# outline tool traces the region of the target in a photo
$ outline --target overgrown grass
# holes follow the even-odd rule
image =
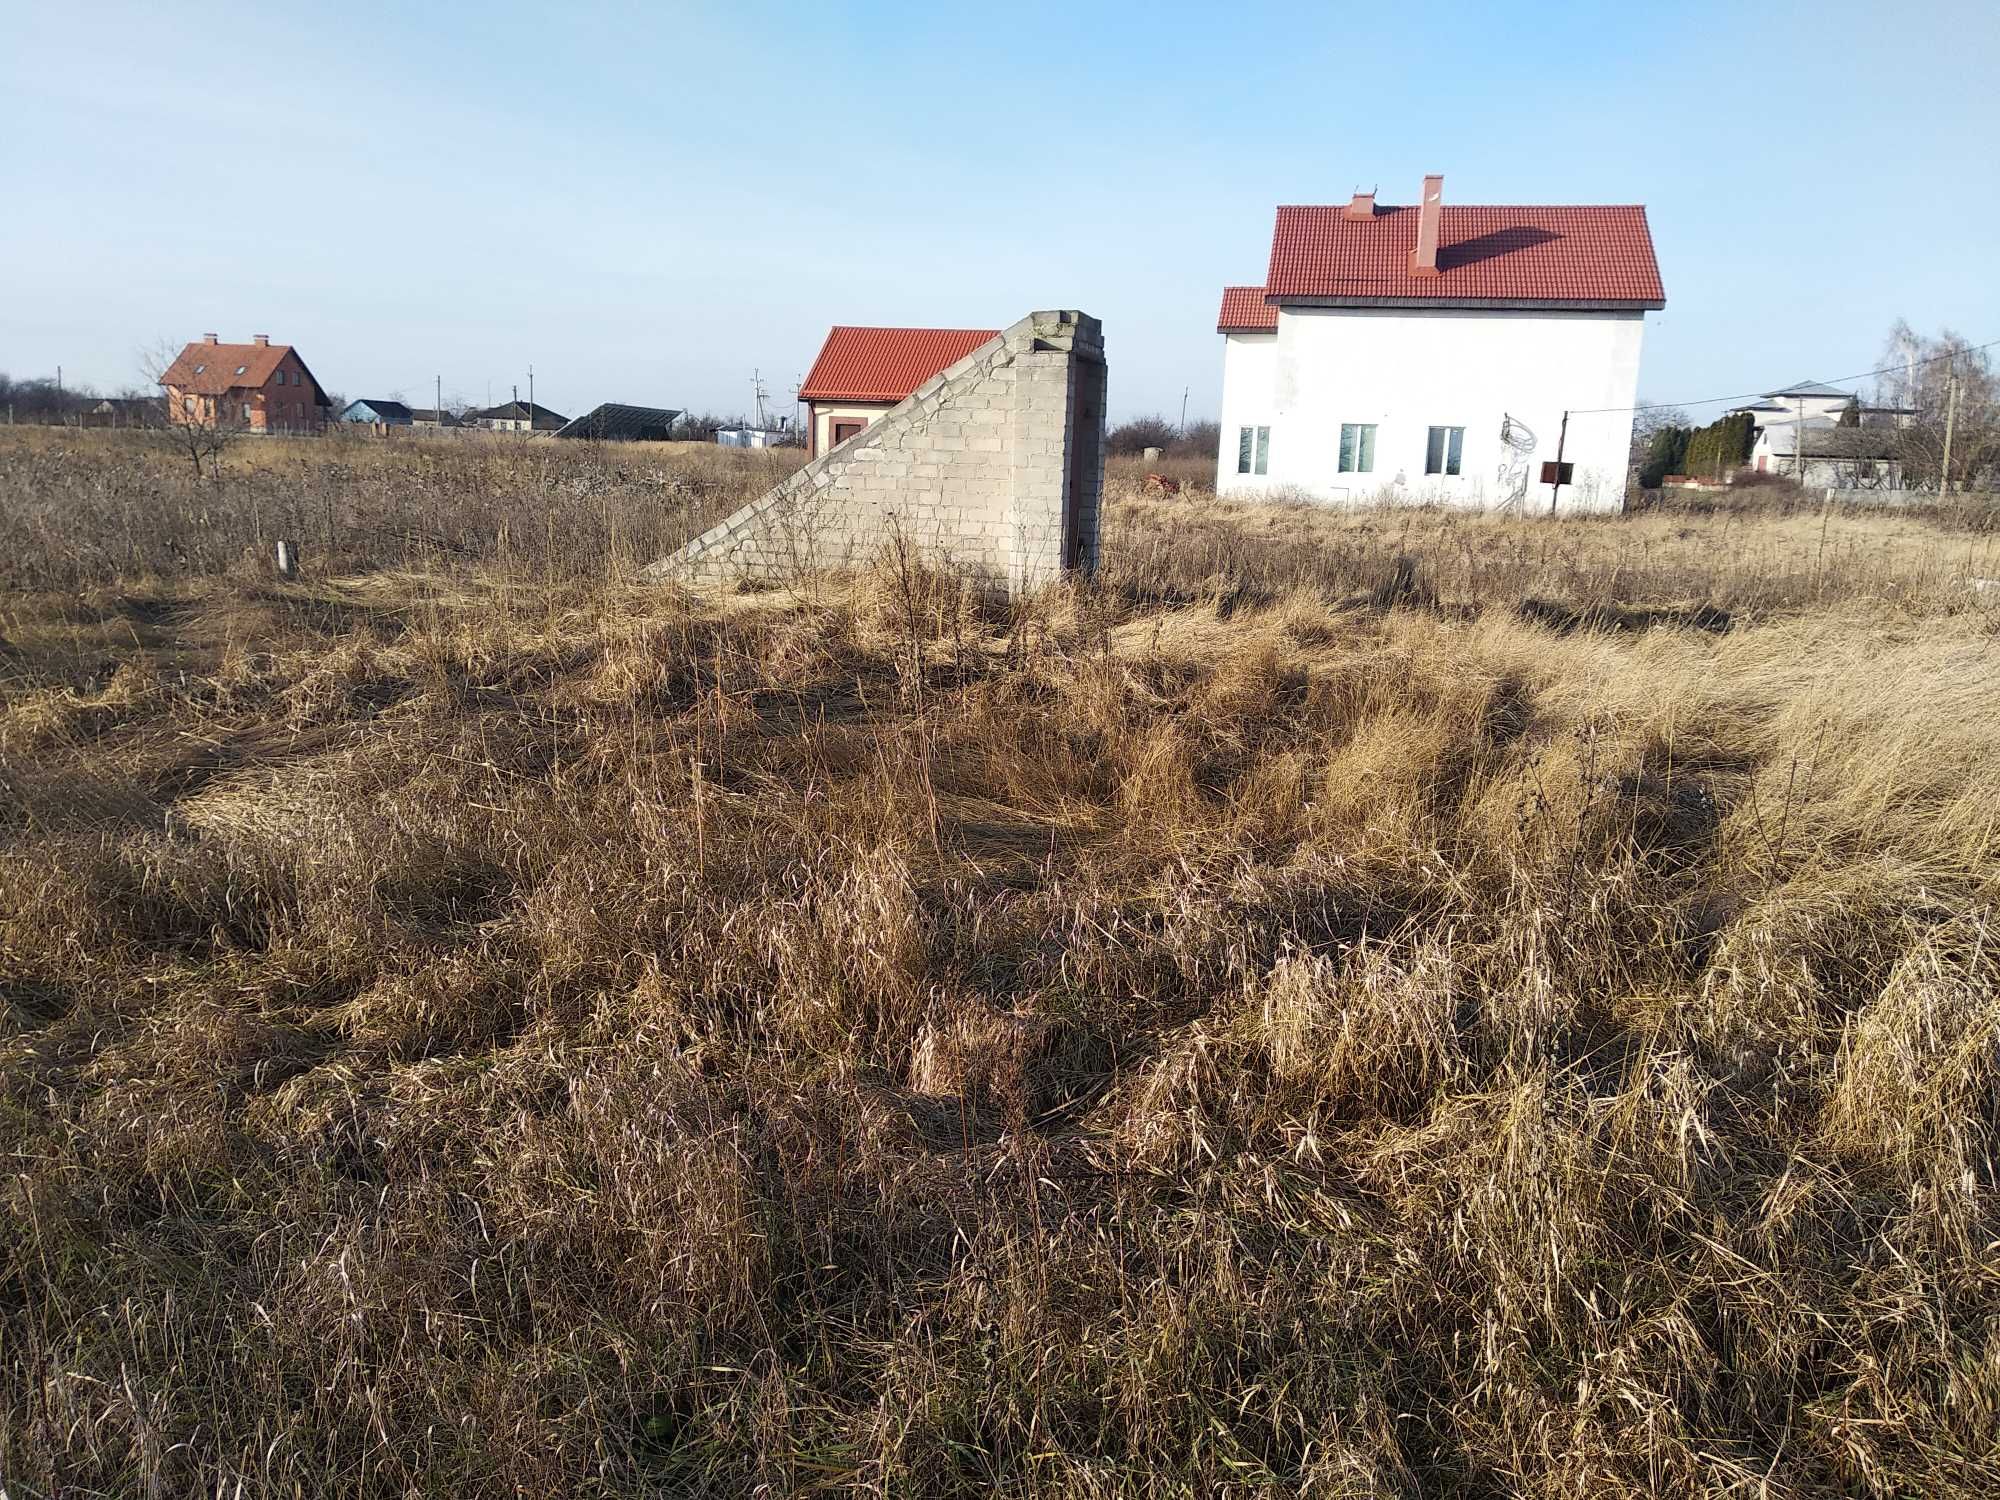
[[[313,439],[245,439],[230,446],[212,474],[198,478],[164,434],[19,428],[0,430],[0,587],[74,588],[115,578],[262,575],[277,538],[289,539],[321,573],[403,566],[452,571],[497,563],[550,582],[623,576],[762,492],[804,460],[798,450],[736,450],[708,444],[593,444],[497,435],[387,440],[342,434]]]
[[[1999,951],[1994,926],[2000,667],[1988,540],[1917,517],[1640,518],[1556,525],[1143,499],[1119,485],[1103,583],[994,612],[946,573],[915,567],[723,599],[635,589],[521,549],[324,570],[282,587],[238,564],[9,596],[0,664],[0,1465],[9,1494],[1223,1494],[1989,1493],[2000,1479]]]

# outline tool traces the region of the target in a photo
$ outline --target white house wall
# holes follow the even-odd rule
[[[1218,457],[1217,492],[1233,490],[1241,494],[1258,493],[1270,488],[1271,476],[1238,475],[1237,468],[1241,426],[1271,425],[1270,391],[1273,387],[1278,338],[1277,333],[1231,333],[1224,336],[1223,392],[1220,419],[1222,430]]]
[[[1779,411],[1750,411],[1754,431],[1759,437],[1772,430],[1790,430],[1803,420],[1806,427],[1835,425],[1851,398],[1843,396],[1836,398],[1814,397],[1774,397],[1768,398],[1782,407]]]
[[[834,446],[832,433],[834,421],[858,420],[871,425],[896,404],[892,402],[871,403],[849,402],[833,402],[813,404],[814,442],[813,453],[824,454]]]
[[[1547,506],[1549,491],[1537,483],[1540,463],[1556,457],[1563,411],[1571,410],[1563,457],[1576,465],[1574,483],[1562,490],[1561,509],[1616,510],[1624,497],[1643,332],[1642,313],[1283,308],[1269,352],[1249,353],[1240,335],[1226,339],[1219,490],[1239,493],[1268,488],[1335,502],[1383,499],[1492,508],[1517,499],[1529,509]],[[1271,425],[1270,473],[1254,486],[1234,474],[1238,427]],[[1457,477],[1424,474],[1429,427],[1464,427],[1461,472]],[[1342,474],[1338,468],[1341,426],[1371,422],[1377,429],[1373,471]],[[1525,452],[1512,452],[1500,442],[1504,418],[1533,437]]]
[[[1803,396],[1782,396],[1770,398],[1786,409],[1784,413],[1759,413],[1768,423],[1779,424],[1794,420],[1802,414],[1809,424],[1815,417],[1836,421],[1852,399],[1848,394],[1835,397]]]

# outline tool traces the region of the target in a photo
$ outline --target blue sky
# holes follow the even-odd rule
[[[0,116],[13,143],[0,208],[0,370],[121,386],[135,381],[141,347],[216,332],[294,342],[330,390],[366,395],[504,397],[532,362],[544,401],[572,414],[605,399],[740,411],[757,367],[774,393],[790,391],[832,322],[1002,326],[1035,306],[1077,306],[1105,320],[1114,413],[1213,414],[1221,369],[1213,313],[1222,284],[1262,277],[1274,204],[1343,200],[1357,184],[1411,202],[1425,171],[1444,173],[1446,202],[1644,202],[1648,207],[1669,301],[1649,322],[1641,392],[1674,401],[1868,368],[1892,320],[2000,339],[2000,4],[1535,5],[645,5],[37,6],[13,0],[0,53]]]

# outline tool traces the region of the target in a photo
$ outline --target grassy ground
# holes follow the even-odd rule
[[[243,439],[222,454],[218,476],[199,478],[166,434],[0,427],[0,588],[83,588],[111,579],[204,577],[234,570],[258,577],[277,538],[289,539],[321,573],[405,567],[436,571],[494,563],[541,580],[620,577],[756,496],[804,460],[799,450],[737,450],[693,443],[600,445],[486,435],[456,439],[381,439],[343,434],[317,439]]]
[[[594,506],[631,538],[707,455],[562,455],[552,483],[505,461],[259,452],[205,494],[128,451],[0,453],[5,493],[163,514],[134,569],[16,548],[0,633],[0,1465],[9,1494],[1048,1494],[1985,1494],[2000,1483],[2000,1072],[1995,840],[2000,817],[2000,631],[1993,538],[1931,515],[1661,514],[1566,524],[1153,499],[1116,477],[1102,583],[997,613],[923,567],[720,599],[627,587],[564,529]],[[304,490],[338,520],[305,581],[273,584],[247,507]],[[546,549],[501,529],[541,512]]]

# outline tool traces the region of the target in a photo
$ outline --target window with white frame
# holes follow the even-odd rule
[[[1237,473],[1241,475],[1264,475],[1268,473],[1268,455],[1270,430],[1268,426],[1241,426],[1239,430],[1239,444]]]
[[[1343,424],[1341,428],[1338,468],[1341,473],[1366,473],[1373,472],[1377,424]]]
[[[1431,426],[1428,431],[1425,471],[1427,475],[1460,475],[1462,470],[1463,427]]]

